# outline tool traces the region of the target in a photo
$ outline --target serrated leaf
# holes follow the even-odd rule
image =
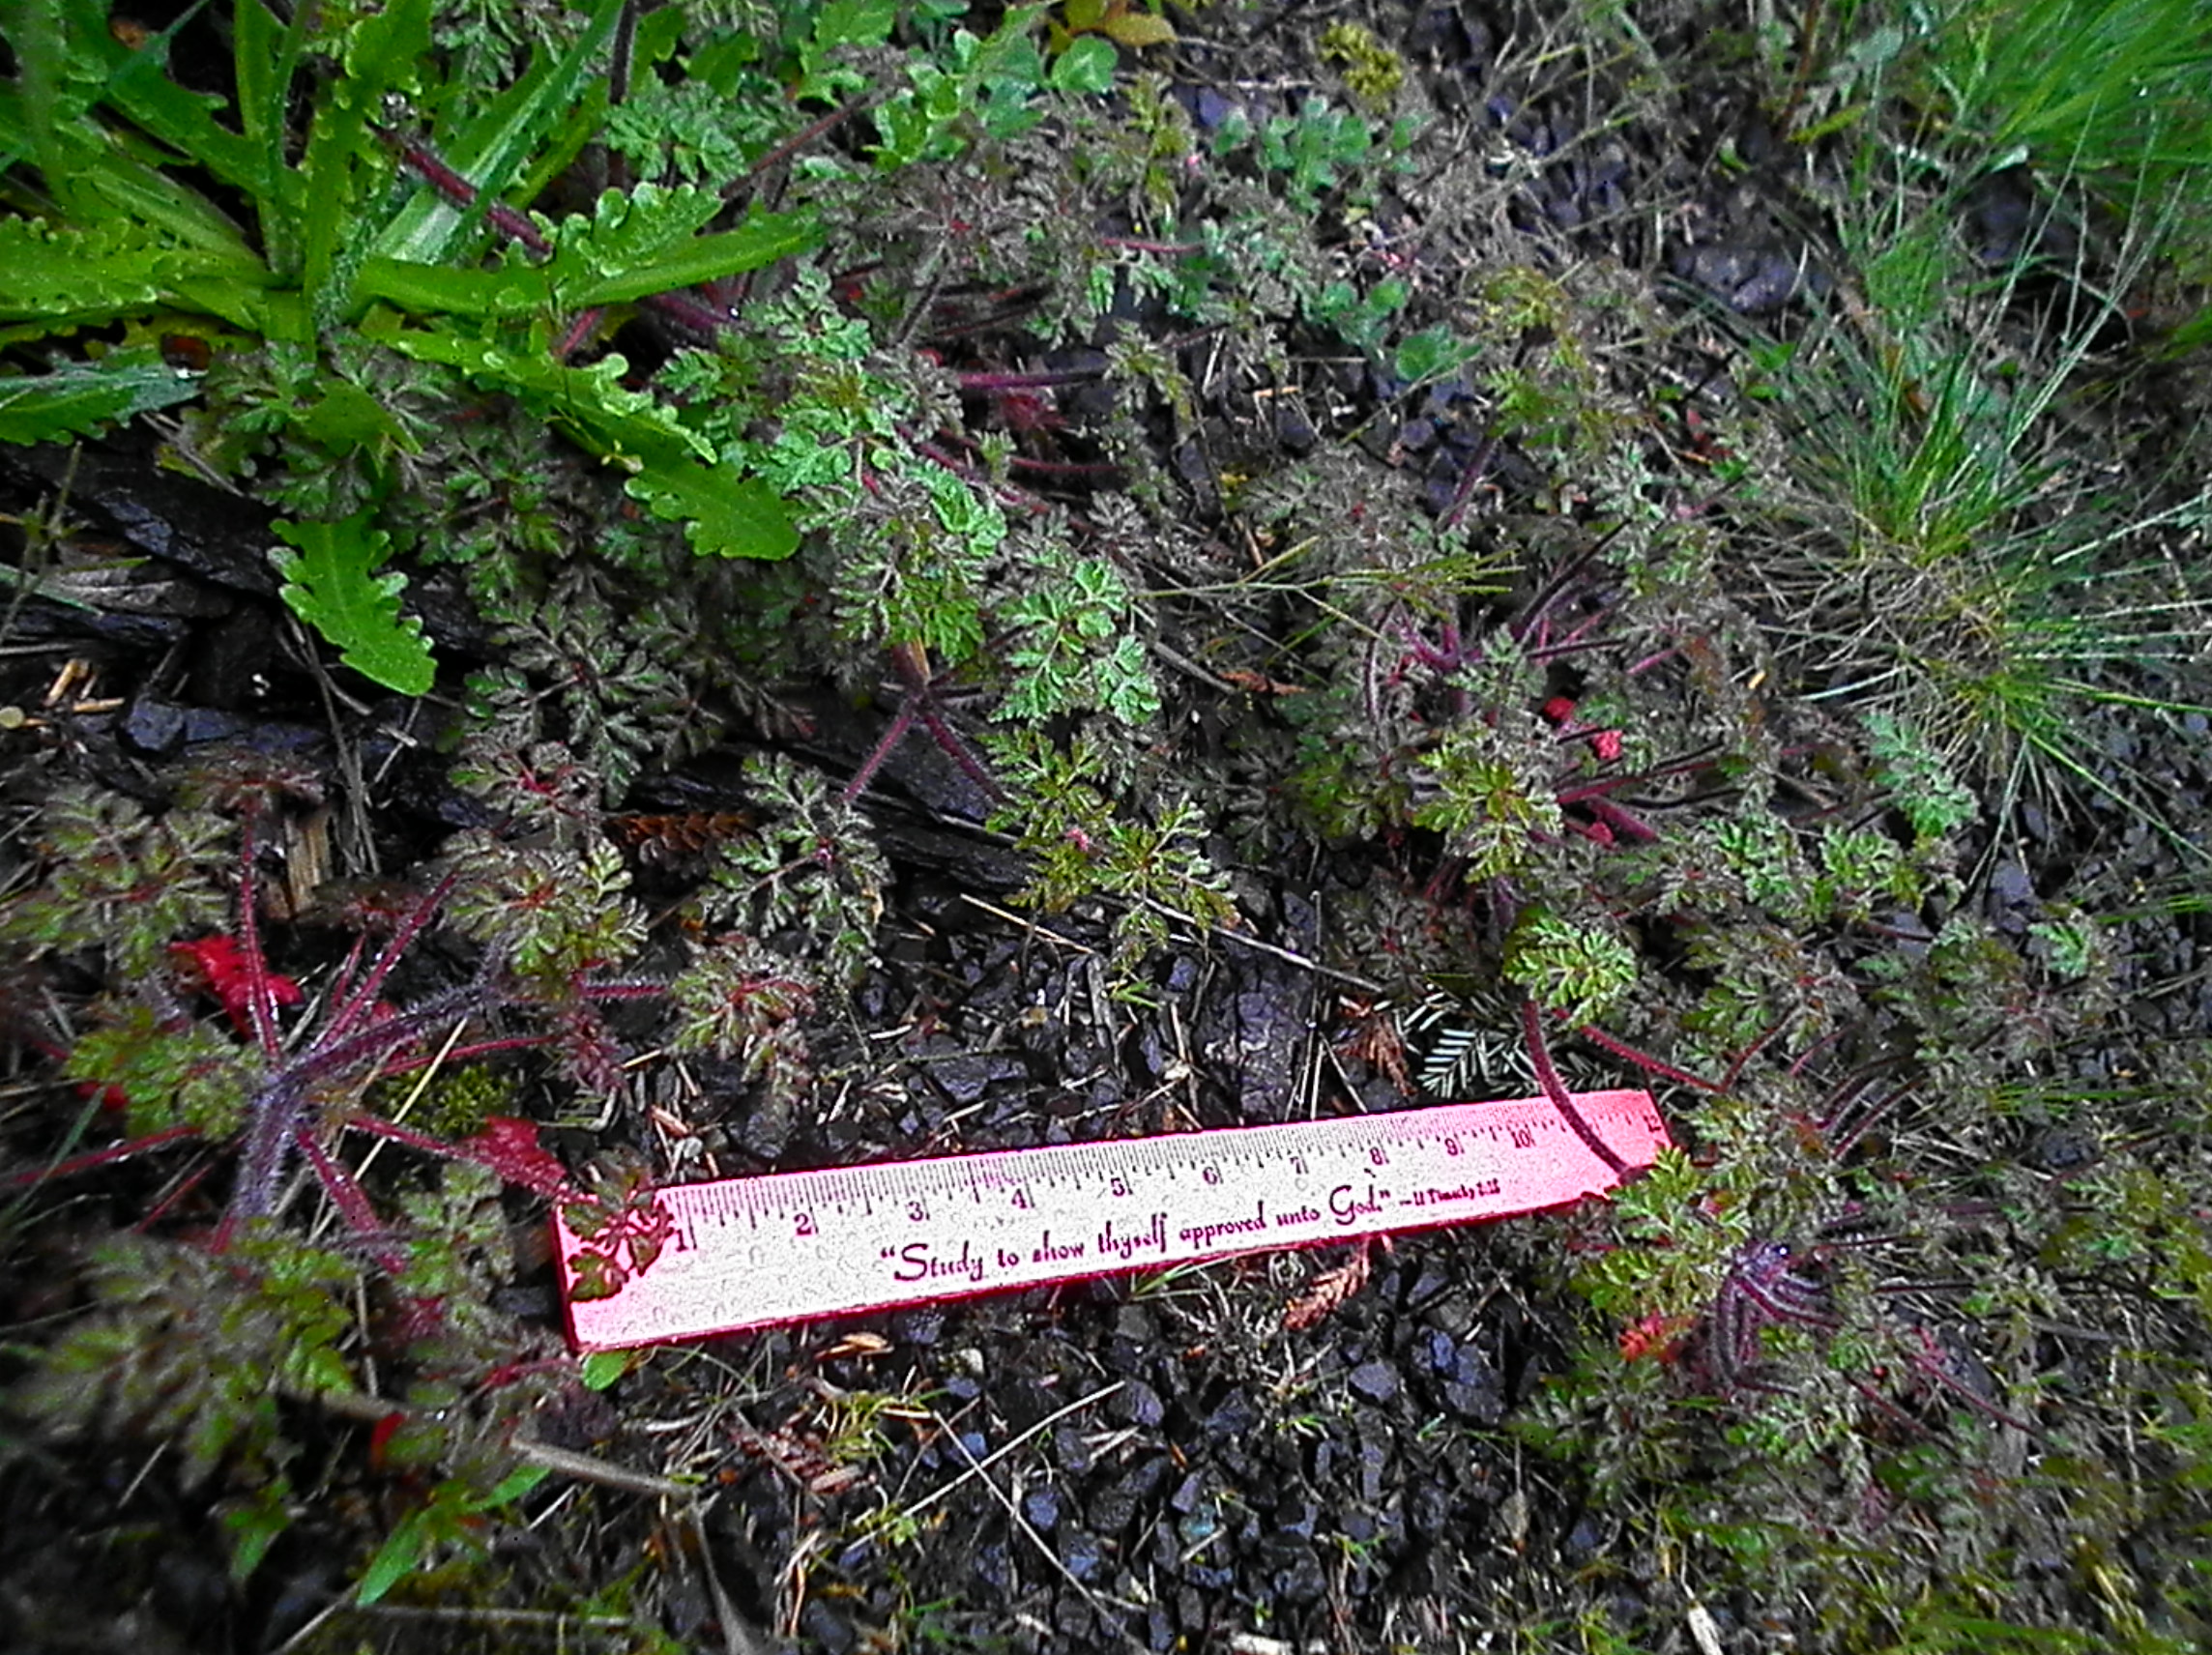
[[[600,194],[590,218],[572,215],[554,229],[553,273],[564,283],[623,274],[652,263],[667,249],[693,237],[723,209],[718,193],[687,186],[670,188],[643,182],[627,192],[610,189]]]
[[[280,594],[287,605],[338,650],[345,664],[399,694],[425,695],[434,682],[436,667],[418,619],[401,615],[397,600],[406,577],[375,572],[389,554],[389,535],[370,528],[367,510],[335,522],[276,522],[272,527],[297,550],[275,549],[270,555],[284,582]]]
[[[72,363],[41,375],[0,378],[0,442],[26,445],[95,435],[108,424],[192,398],[198,392],[197,377],[173,370],[152,347],[113,352],[97,363]]]
[[[0,218],[0,320],[35,319],[55,328],[137,313],[196,279],[214,278],[251,286],[267,280],[265,270],[248,255],[229,255],[213,249],[169,247],[141,226],[122,221],[86,230],[19,218]]]
[[[700,556],[778,561],[796,552],[800,539],[787,504],[768,483],[726,465],[711,468],[689,463],[672,464],[650,461],[625,486],[662,520],[684,520],[690,548]]]
[[[754,270],[814,248],[823,238],[811,214],[758,214],[742,228],[669,245],[648,263],[630,268],[610,268],[559,289],[567,303],[589,305],[621,303]]]
[[[535,413],[564,425],[591,450],[630,473],[626,489],[664,521],[684,520],[690,545],[699,555],[771,560],[790,556],[800,541],[788,508],[772,487],[720,460],[703,437],[684,426],[672,412],[646,393],[627,391],[619,383],[628,364],[621,356],[609,356],[587,367],[570,367],[542,355],[509,351],[456,333],[370,327],[371,334],[411,357],[460,368],[480,382],[511,392]]]
[[[274,1543],[291,1524],[287,1504],[291,1485],[280,1476],[253,1495],[222,1513],[221,1520],[231,1536],[232,1548],[229,1571],[233,1582],[243,1583],[254,1574]]]
[[[430,47],[430,0],[393,0],[383,12],[361,18],[349,31],[345,51],[346,76],[327,84],[318,96],[304,163],[303,280],[316,324],[327,329],[343,319],[351,304],[354,276],[369,247],[362,204],[393,167],[388,154],[368,137],[368,121],[388,94],[411,84]]]
[[[1450,329],[1440,326],[1422,330],[1402,339],[1394,352],[1393,364],[1397,377],[1412,384],[1423,384],[1453,372],[1473,354],[1472,347],[1460,339]]]
[[[182,154],[227,185],[251,193],[262,184],[264,171],[259,148],[213,118],[223,100],[212,94],[196,93],[178,83],[168,71],[167,33],[139,46],[129,45],[104,27],[90,27],[82,30],[78,47],[104,76],[102,101],[129,117],[137,127]]]
[[[819,47],[848,44],[866,46],[880,45],[886,41],[897,20],[898,9],[893,0],[830,0],[816,19],[813,43]]]
[[[715,452],[703,437],[689,430],[650,394],[627,390],[619,383],[629,367],[626,359],[613,354],[584,367],[570,367],[539,350],[516,350],[455,332],[438,329],[413,330],[371,318],[363,331],[413,359],[458,368],[481,384],[515,394],[532,412],[570,427],[599,455],[635,471],[646,456],[671,447],[711,462]]]

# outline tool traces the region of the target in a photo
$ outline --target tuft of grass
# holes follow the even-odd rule
[[[1782,509],[1799,531],[1760,550],[1772,624],[1808,696],[1904,717],[1986,789],[2000,824],[2025,800],[2049,810],[2092,794],[2155,817],[2144,780],[2100,748],[2099,710],[2170,718],[2198,709],[2167,686],[2207,653],[2207,579],[2178,548],[2212,521],[2212,491],[2100,462],[2110,445],[2086,425],[2096,380],[2126,334],[2124,297],[2148,270],[2168,216],[2145,195],[2103,259],[2088,229],[2059,222],[2060,206],[2087,207],[2078,189],[2045,202],[2003,265],[1987,270],[1958,230],[1965,193],[1915,191],[1902,174],[1877,193],[1886,206],[1847,210],[1841,228],[1847,266],[1859,274],[1783,372],[1796,460]],[[2072,248],[2062,269],[2036,251],[2055,245]]]
[[[1921,73],[1949,113],[1948,148],[1976,153],[1992,168],[2029,163],[2042,170],[2076,177],[2126,207],[2140,189],[2174,208],[2168,226],[2177,247],[2188,246],[2200,265],[2212,252],[2212,102],[2203,92],[2212,79],[2212,14],[2197,0],[1955,0],[1921,13]]]

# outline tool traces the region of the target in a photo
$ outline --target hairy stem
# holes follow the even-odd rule
[[[1626,1176],[1630,1170],[1626,1162],[1597,1134],[1580,1111],[1554,1065],[1541,1027],[1541,1012],[1533,997],[1525,997],[1520,1007],[1526,1045],[1541,1088],[1548,1098],[1587,1148],[1617,1176]]]

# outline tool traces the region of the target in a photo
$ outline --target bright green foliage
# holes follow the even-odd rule
[[[1711,1176],[1679,1147],[1662,1148],[1650,1170],[1619,1191],[1614,1203],[1621,1234],[1636,1244],[1584,1260],[1575,1285],[1600,1312],[1625,1321],[1649,1313],[1672,1318],[1691,1318],[1704,1311],[1729,1257],[1749,1238],[1749,1216],[1735,1204],[1712,1203]]]
[[[1265,164],[1287,174],[1286,184],[1292,202],[1311,207],[1322,193],[1337,186],[1343,173],[1359,168],[1367,161],[1376,137],[1366,120],[1356,114],[1330,106],[1324,99],[1310,97],[1296,115],[1273,115],[1259,131],[1258,152]],[[1411,130],[1394,130],[1389,141],[1402,146]]]
[[[2156,199],[2172,189],[2185,201],[2187,227],[2199,238],[2212,230],[2212,127],[2201,92],[2212,67],[2212,21],[2193,0],[1952,0],[1913,18],[1919,28],[1917,69],[1948,101],[1963,137],[2004,164],[2022,156],[2052,171],[2083,175],[2121,200]]]
[[[1832,830],[1819,840],[1822,873],[1813,887],[1813,911],[1847,918],[1873,918],[1877,908],[1912,911],[1918,908],[1923,885],[1919,870],[1893,839],[1877,830]]]
[[[1133,605],[1120,571],[1104,559],[1092,557],[1071,562],[1055,556],[1041,567],[1042,584],[1000,609],[998,620],[1019,630],[1005,656],[1017,677],[993,715],[1003,719],[1038,720],[1070,711],[1100,710],[1126,724],[1139,725],[1157,715],[1160,701],[1140,643],[1133,633]]]
[[[1225,876],[1212,865],[1202,845],[1206,820],[1191,799],[1169,790],[1163,778],[1149,821],[1125,814],[1108,797],[1097,753],[1080,738],[1063,753],[1034,729],[993,738],[989,743],[992,758],[1020,788],[1024,803],[993,816],[993,826],[1016,834],[1017,847],[1034,857],[1033,878],[1020,899],[1054,913],[1090,898],[1105,898],[1117,908],[1114,929],[1117,962],[1130,967],[1148,950],[1164,943],[1178,918],[1204,927],[1234,926],[1237,919]]]
[[[133,1001],[110,1002],[100,1008],[98,1024],[77,1040],[64,1068],[68,1078],[101,1089],[117,1088],[128,1104],[128,1127],[136,1136],[188,1124],[211,1139],[224,1140],[245,1125],[247,1105],[263,1082],[263,1066],[235,1040],[209,1024],[173,1028],[148,1002]]]
[[[1418,385],[1442,378],[1456,371],[1472,354],[1472,349],[1446,327],[1431,327],[1407,335],[1397,345],[1391,362],[1397,376],[1412,385]]]
[[[1890,714],[1873,711],[1866,718],[1877,781],[1894,791],[1896,803],[1922,841],[1941,838],[1973,821],[1980,810],[1975,796],[1957,780],[1945,759],[1908,725]]]
[[[337,522],[276,522],[274,528],[297,550],[273,549],[271,556],[284,583],[280,593],[289,607],[339,649],[344,662],[375,682],[403,694],[419,696],[429,692],[436,669],[418,619],[401,615],[397,597],[407,585],[404,574],[377,572],[391,553],[390,535],[372,527],[366,511]]]
[[[1441,831],[1454,854],[1467,858],[1466,880],[1475,883],[1511,873],[1528,855],[1532,834],[1556,835],[1561,828],[1560,811],[1552,786],[1531,771],[1532,751],[1499,729],[1478,722],[1451,728],[1438,746],[1418,761],[1437,791],[1413,809],[1413,824]]]
[[[269,1456],[279,1440],[278,1400],[353,1388],[350,1367],[336,1347],[351,1321],[344,1297],[357,1280],[353,1265],[294,1236],[248,1230],[223,1253],[124,1234],[102,1245],[92,1274],[99,1307],[66,1334],[10,1400],[61,1435],[123,1434],[174,1443],[183,1455],[188,1484],[199,1484],[227,1460],[266,1477]]]
[[[57,789],[43,811],[39,846],[49,871],[44,882],[0,904],[0,936],[14,948],[33,953],[103,947],[110,969],[124,980],[145,980],[162,969],[170,943],[218,927],[227,916],[231,894],[217,882],[230,859],[231,828],[213,813],[180,809],[153,818],[129,799],[86,787]]]
[[[355,1602],[364,1606],[375,1605],[410,1575],[428,1566],[439,1553],[451,1551],[480,1555],[485,1552],[483,1517],[502,1512],[537,1488],[550,1473],[544,1466],[527,1466],[514,1470],[488,1489],[478,1489],[464,1479],[449,1478],[434,1486],[426,1503],[404,1515],[362,1575],[355,1591]]]
[[[1712,843],[1727,868],[1739,879],[1744,899],[1780,918],[1798,919],[1811,913],[1811,881],[1790,828],[1770,813],[1755,810],[1737,813],[1711,826]]]
[[[1507,936],[1501,971],[1506,979],[1524,988],[1541,1007],[1558,1012],[1570,1026],[1595,1022],[1635,984],[1637,954],[1623,940],[1606,931],[1569,921],[1535,904],[1521,913]]]
[[[1044,117],[1034,101],[1048,78],[1043,57],[1033,38],[1038,16],[1033,9],[1013,9],[991,35],[980,38],[964,29],[955,30],[941,63],[916,53],[906,66],[911,87],[895,95],[872,113],[879,139],[874,155],[879,167],[887,169],[921,161],[949,160],[967,145],[966,125],[973,121],[991,139],[1005,140],[1021,135]]]
[[[797,532],[771,487],[718,463],[713,450],[684,428],[652,396],[621,387],[628,363],[619,355],[604,356],[588,367],[572,368],[548,359],[543,331],[514,349],[436,331],[378,328],[371,336],[414,359],[458,368],[485,387],[509,392],[540,417],[629,474],[626,489],[665,520],[683,520],[695,552],[721,557],[772,559],[787,556],[797,547]]]
[[[2094,926],[2079,917],[2034,922],[2029,928],[2030,934],[2043,948],[2052,971],[2060,977],[2072,979],[2087,978],[2098,967],[2103,951]]]
[[[96,435],[109,425],[198,395],[197,376],[172,368],[150,346],[115,350],[95,361],[83,363],[64,363],[43,374],[0,377],[0,442],[26,445]],[[14,221],[0,220],[1,229]]]

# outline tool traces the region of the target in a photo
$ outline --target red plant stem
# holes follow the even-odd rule
[[[945,467],[955,475],[980,487],[988,488],[995,499],[1002,505],[1023,510],[1033,516],[1049,514],[1053,508],[1042,499],[1012,486],[993,483],[979,467],[939,443],[908,433],[909,439],[916,451]]]
[[[383,1060],[433,1029],[463,1020],[486,1009],[492,991],[480,981],[432,997],[429,1001],[341,1038],[323,1037],[270,1081],[251,1101],[247,1151],[219,1236],[226,1239],[236,1221],[274,1213],[286,1152],[306,1115],[313,1088]]]
[[[1626,1176],[1630,1169],[1618,1154],[1597,1134],[1580,1111],[1554,1065],[1541,1029],[1541,1013],[1533,997],[1524,997],[1521,1006],[1523,1031],[1531,1064],[1545,1095],[1587,1148],[1617,1176]]]
[[[1847,1131],[1841,1129],[1848,1109],[1848,1101],[1828,1121],[1821,1123],[1822,1131],[1830,1137],[1832,1153],[1840,1160],[1851,1153],[1874,1127],[1889,1115],[1896,1105],[1917,1089],[1917,1081],[1908,1081],[1890,1091],[1877,1102],[1865,1110],[1858,1120]]]
[[[409,140],[398,147],[402,160],[445,197],[464,210],[475,206],[481,192],[468,180],[449,166],[423,143]],[[681,292],[645,295],[639,302],[658,311],[680,329],[705,341],[712,341],[729,322],[729,316],[717,313],[713,306]],[[542,257],[551,255],[551,243],[521,214],[495,201],[485,209],[485,220],[496,230]]]
[[[343,1037],[373,1004],[386,979],[427,924],[440,910],[458,882],[458,873],[450,873],[400,920],[370,965],[367,974],[329,1022],[325,1038]]]
[[[503,1052],[541,1048],[553,1038],[550,1034],[504,1036],[457,1047],[450,1051],[424,1052],[391,1060],[378,1066],[379,1077],[412,1073],[440,1063],[456,1064]]]
[[[565,1180],[557,1183],[550,1174],[541,1180],[490,1154],[441,1139],[379,1117],[356,1112],[343,1118],[345,1127],[384,1138],[443,1159],[488,1167],[508,1181],[527,1188],[550,1201],[568,1201],[575,1192]]]
[[[1724,1087],[1670,1064],[1592,1025],[1585,1024],[1577,1031],[1583,1037],[1605,1050],[1633,1063],[1646,1072],[1711,1094],[1719,1094],[1725,1090]]]
[[[1792,1013],[1786,1015],[1761,1032],[1732,1060],[1717,1089],[1724,1092],[1733,1089],[1745,1068],[1755,1056],[1786,1029],[1793,1019]]]
[[[182,1141],[198,1139],[201,1135],[199,1128],[189,1125],[177,1125],[101,1149],[87,1152],[42,1167],[9,1174],[0,1179],[0,1189],[28,1187],[125,1161]]]
[[[274,996],[258,930],[255,881],[256,829],[259,808],[249,802],[242,814],[240,914],[241,954],[245,970],[247,998],[256,1042],[264,1055],[274,1059],[280,1051],[274,1015]]]
[[[1525,644],[1545,621],[1551,608],[1571,586],[1575,579],[1593,562],[1604,541],[1566,561],[1540,589],[1526,611],[1507,625],[1507,633],[1517,643]]]
[[[912,728],[916,715],[916,709],[911,700],[902,701],[901,708],[871,752],[841,792],[841,802],[851,804],[863,795],[877,771]]]
[[[1487,434],[1473,452],[1456,483],[1454,493],[1441,520],[1443,529],[1450,530],[1456,528],[1479,481],[1488,472],[1496,452],[1497,438]]]
[[[553,348],[552,353],[556,361],[563,362],[586,341],[604,316],[604,307],[595,305],[577,314]]]
[[[403,160],[451,203],[465,211],[475,206],[480,194],[476,186],[442,160],[427,145],[417,141],[403,141],[398,148]],[[542,256],[551,254],[551,244],[524,216],[495,201],[485,211],[486,221],[505,235]]]
[[[762,174],[867,106],[867,101],[859,101],[841,106],[819,118],[769,150],[753,161],[745,173],[722,189],[723,199],[730,200],[741,194]]]
[[[924,700],[918,710],[920,717],[942,750],[995,802],[1004,802],[1006,796],[996,780],[970,750],[965,740]]]
[[[1562,806],[1580,802],[1598,795],[1610,795],[1631,786],[1651,782],[1681,774],[1691,774],[1712,768],[1716,760],[1709,757],[1696,756],[1639,771],[1595,778],[1578,787],[1561,791],[1556,798]]]
[[[1125,475],[1125,467],[1110,462],[1073,462],[1041,460],[1019,454],[1009,454],[1006,462],[1009,468],[1042,476],[1077,479],[1114,479]]]
[[[325,1151],[313,1131],[304,1129],[295,1136],[298,1144],[332,1201],[382,1268],[395,1275],[408,1263],[406,1249],[393,1243],[351,1171]]]
[[[306,1110],[306,1089],[303,1077],[294,1071],[279,1076],[253,1098],[247,1148],[229,1208],[216,1235],[218,1249],[226,1246],[237,1221],[274,1215],[277,1203],[277,1187],[287,1148]]]
[[[1102,377],[1105,370],[1101,367],[1026,372],[964,372],[954,376],[960,390],[983,392],[1005,390],[1040,389],[1092,382]]]
[[[1616,833],[1638,843],[1655,843],[1659,837],[1657,832],[1636,816],[1600,795],[1595,795],[1583,801],[1594,817]]]
[[[207,1178],[213,1169],[211,1163],[203,1163],[182,1176],[131,1227],[135,1234],[149,1234],[169,1212]]]

